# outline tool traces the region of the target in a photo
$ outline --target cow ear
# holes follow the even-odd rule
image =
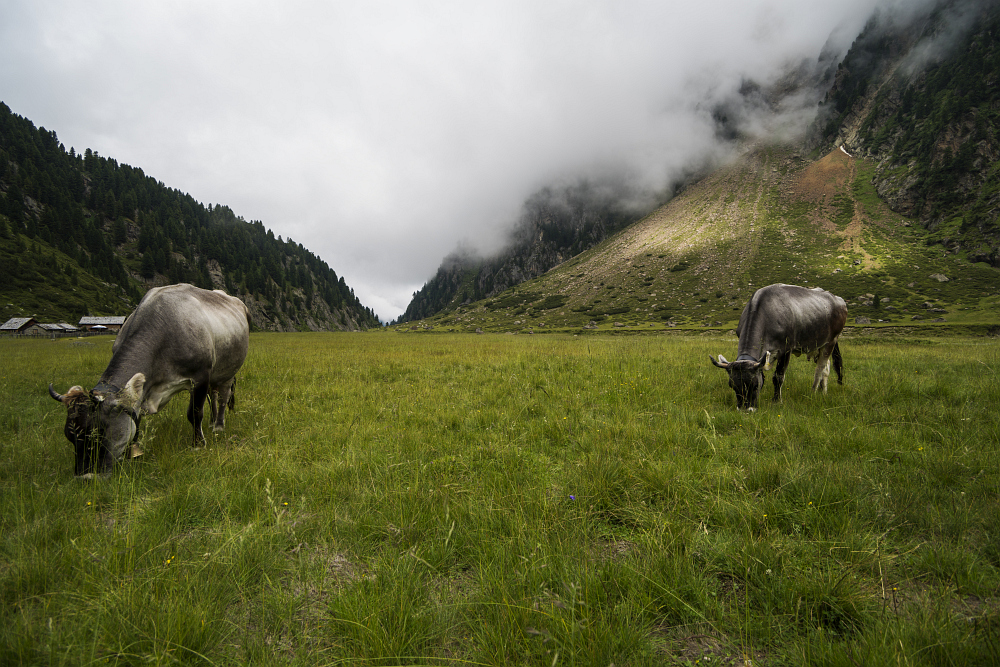
[[[759,362],[757,366],[757,370],[763,369],[769,371],[770,369],[770,360],[771,354],[769,350],[765,355],[764,359],[760,362]]]
[[[121,393],[121,396],[124,401],[134,406],[141,398],[144,385],[146,379],[144,373],[136,373],[126,384]]]
[[[709,356],[712,363],[717,367],[725,369],[729,369],[728,368],[730,364],[721,354],[718,357],[718,361],[710,355]]]

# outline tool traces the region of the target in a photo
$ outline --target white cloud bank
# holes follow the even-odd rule
[[[722,0],[712,3],[612,0],[542,1],[534,0],[330,2],[285,1],[280,3],[177,0],[161,3],[14,0],[5,4],[0,23],[0,98],[15,112],[57,133],[67,147],[88,148],[133,166],[207,204],[222,203],[307,247],[328,263],[383,320],[397,316],[446,255],[462,242],[485,251],[497,247],[526,197],[549,181],[610,164],[660,187],[677,169],[716,147],[703,102],[730,94],[744,76],[767,82],[791,62],[815,58],[835,30],[849,43],[874,8],[877,0],[840,0],[812,4],[793,0]]]

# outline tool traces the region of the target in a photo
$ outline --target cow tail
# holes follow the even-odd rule
[[[832,355],[834,369],[837,375],[838,384],[843,385],[843,362],[841,352],[839,348],[839,342],[835,344],[835,346]]]

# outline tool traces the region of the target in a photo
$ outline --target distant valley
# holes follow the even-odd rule
[[[707,110],[730,161],[692,166],[656,192],[637,192],[626,178],[597,181],[582,178],[544,187],[526,201],[506,248],[492,256],[452,253],[414,297],[394,328],[400,331],[622,331],[734,327],[744,303],[757,287],[776,282],[821,286],[849,300],[852,326],[996,326],[1000,321],[1000,40],[1000,3],[995,0],[941,0],[900,16],[877,10],[839,64],[827,54],[767,86],[748,80],[727,101]],[[180,281],[228,291],[247,303],[255,329],[273,331],[356,331],[382,326],[335,270],[301,244],[276,236],[260,221],[246,221],[224,204],[204,205],[135,168],[87,149],[80,153],[0,102],[0,320],[30,316],[44,322],[77,322],[82,315],[127,315],[149,287]],[[782,114],[786,100],[803,98],[818,102],[812,123],[781,139],[756,130],[755,120]]]

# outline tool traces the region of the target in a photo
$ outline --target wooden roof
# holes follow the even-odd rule
[[[82,316],[79,322],[79,326],[108,325],[123,325],[128,316]]]
[[[10,319],[2,325],[0,325],[0,331],[15,332],[37,323],[34,317],[16,317]]]

